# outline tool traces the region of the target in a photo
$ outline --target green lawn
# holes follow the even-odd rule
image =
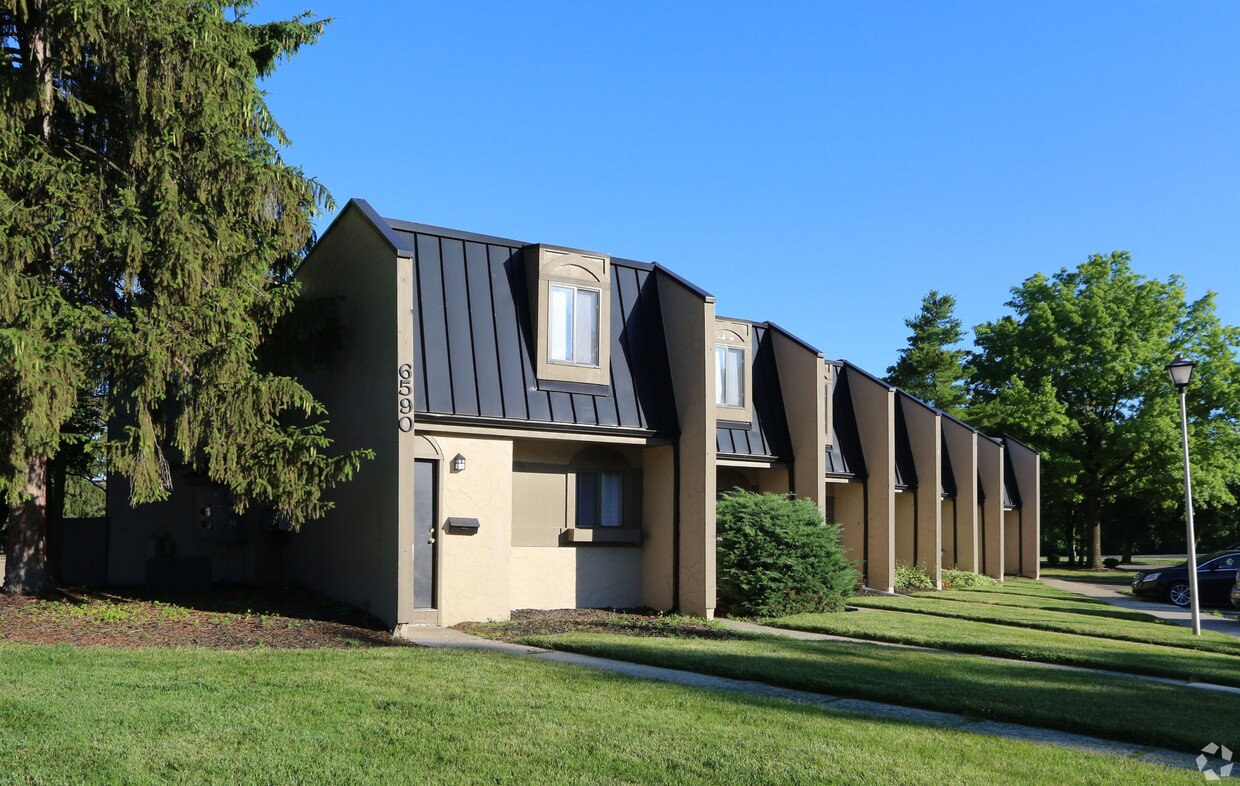
[[[732,640],[642,638],[601,634],[573,633],[525,638],[526,643],[599,656],[768,683],[802,690],[889,702],[963,714],[980,719],[1008,721],[1190,751],[1202,747],[1201,739],[1240,740],[1240,695],[1177,686],[976,657],[954,653],[921,651],[850,642],[805,642],[773,637]],[[1155,720],[1174,716],[1174,724]]]
[[[360,651],[282,651],[140,650],[0,645],[0,784],[117,783],[403,783],[418,784],[529,783],[760,783],[919,784],[1200,783],[1200,774],[967,733],[835,714],[803,705],[652,683],[493,653],[404,648]],[[794,662],[801,659],[821,673],[825,651],[806,656],[788,642],[743,642]],[[1204,739],[1234,739],[1230,725],[1198,729],[1187,723],[1194,748]],[[1106,689],[1082,687],[1087,692],[1062,704],[1110,702],[1114,698]],[[1235,719],[1237,712],[1218,712],[1208,701],[1196,715]],[[950,682],[935,689],[946,696],[961,684]]]
[[[972,590],[964,595],[956,594],[942,598],[928,593],[914,597],[863,597],[851,599],[850,603],[866,609],[878,609],[986,622],[1144,644],[1156,644],[1162,647],[1185,648],[1229,655],[1230,668],[1236,671],[1235,679],[1240,682],[1240,660],[1233,659],[1240,654],[1240,639],[1219,632],[1205,631],[1196,637],[1189,628],[1157,620],[1146,615],[1116,619],[1108,615],[1109,609],[1124,612],[1114,607],[1100,609],[1095,606],[1087,606],[1085,610],[1069,608],[1054,609],[988,604],[980,601],[990,595],[982,591]],[[848,616],[871,616],[866,611]],[[989,635],[996,633],[988,629],[979,629]]]
[[[914,596],[997,606],[1042,609],[1053,611],[1067,611],[1086,615],[1144,622],[1149,622],[1155,619],[1152,615],[1143,612],[1121,608],[1096,599],[1081,597],[1073,599],[994,592],[981,592],[967,589],[920,593]]]
[[[1129,585],[1136,571],[1151,567],[1175,564],[1178,561],[1173,558],[1143,557],[1134,557],[1132,564],[1124,563],[1115,569],[1105,569],[1071,568],[1064,566],[1049,567],[1044,562],[1040,568],[1040,577],[1100,584]]]
[[[1189,681],[1200,681],[1240,687],[1240,658],[1222,654],[989,623],[912,613],[866,611],[840,614],[809,614],[783,618],[770,622],[775,626],[865,639],[930,647],[991,656],[1133,673]]]

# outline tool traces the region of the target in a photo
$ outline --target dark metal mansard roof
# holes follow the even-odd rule
[[[522,251],[526,243],[383,219],[395,236],[414,250],[415,412],[419,415],[480,422],[495,421],[598,430],[630,430],[647,433],[671,433],[677,430],[671,379],[654,265],[611,258],[610,382],[604,389],[540,384],[535,375],[534,352],[535,336]]]
[[[833,408],[834,412],[832,430],[826,450],[826,474],[831,476],[864,479],[867,474],[851,393],[847,367],[840,363],[836,363],[836,381],[832,395]]]
[[[753,420],[749,426],[721,422],[716,429],[717,454],[769,460],[791,459],[791,444],[775,355],[769,328],[760,324],[754,324],[752,349],[753,355],[751,388]]]

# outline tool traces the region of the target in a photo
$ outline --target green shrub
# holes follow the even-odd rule
[[[1055,553],[1047,554],[1047,562],[1048,566],[1053,567],[1058,565],[1061,559],[1059,555]]]
[[[1112,569],[1117,568],[1121,563],[1121,559],[1113,557],[1108,557],[1103,560],[1103,564],[1105,568]]]
[[[948,568],[942,571],[941,576],[944,588],[958,589],[963,588],[999,586],[1000,582],[988,576],[974,572]]]
[[[757,616],[780,616],[799,613],[840,610],[858,580],[858,574],[839,542],[839,525],[826,523],[813,501],[772,494],[757,494],[737,489],[722,497],[717,504],[717,557],[718,604],[722,611]]]
[[[895,586],[903,589],[935,589],[934,581],[925,569],[920,565],[897,563],[895,573]]]

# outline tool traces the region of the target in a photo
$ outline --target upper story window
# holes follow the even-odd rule
[[[717,346],[715,350],[716,358],[716,404],[723,406],[740,408],[745,406],[745,351],[741,348],[729,346]]]
[[[598,367],[600,359],[600,290],[555,283],[550,283],[549,288],[550,299],[548,313],[548,351],[550,362],[593,367]]]
[[[715,325],[715,345],[714,360],[716,416],[718,420],[746,423],[752,421],[752,377],[755,329],[752,323],[718,318]]]
[[[611,261],[608,255],[538,244],[524,247],[523,254],[532,307],[533,327],[536,332],[535,372],[540,386],[567,382],[574,386],[606,386],[610,385],[611,307]]]

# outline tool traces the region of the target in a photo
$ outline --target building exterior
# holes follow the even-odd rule
[[[715,503],[717,492],[736,487],[809,497],[843,527],[844,540],[873,588],[891,589],[896,561],[921,563],[935,575],[945,566],[1037,576],[1038,455],[1013,439],[992,440],[846,362],[837,362],[773,324],[715,316],[715,298],[659,265],[614,258],[604,253],[502,239],[381,218],[364,201],[352,200],[323,235],[299,272],[303,297],[335,302],[344,348],[302,379],[331,412],[330,433],[340,450],[367,446],[377,454],[351,482],[333,491],[334,510],[295,533],[281,532],[257,515],[231,517],[222,492],[181,472],[171,501],[130,510],[123,481],[110,483],[107,582],[124,585],[196,576],[199,581],[280,581],[300,584],[368,610],[392,627],[502,618],[518,608],[650,607],[710,616],[715,598]]]

